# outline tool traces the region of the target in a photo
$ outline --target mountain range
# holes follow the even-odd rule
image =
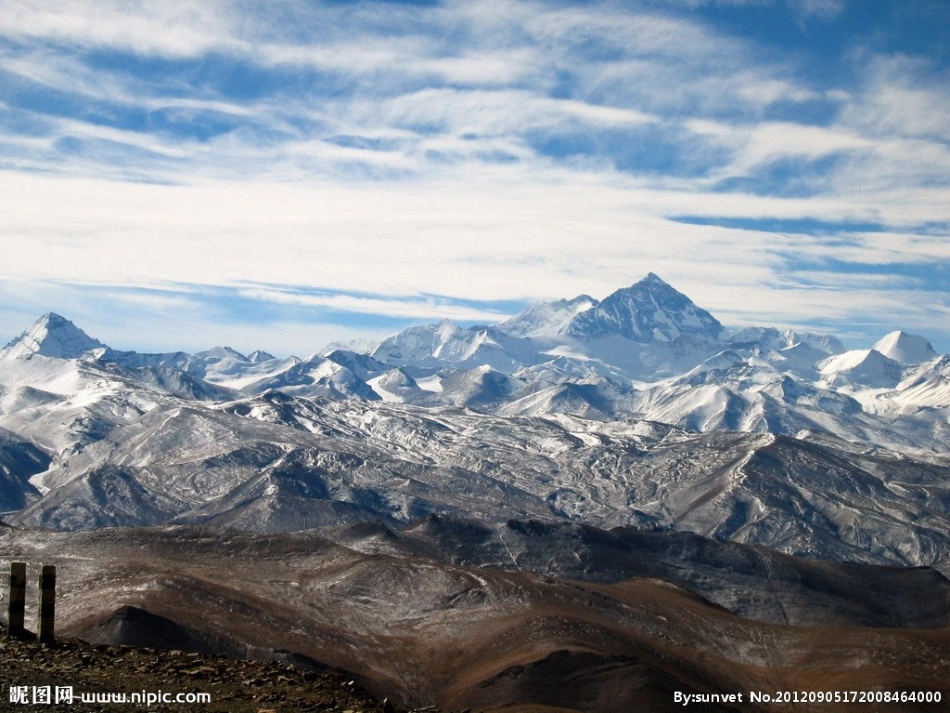
[[[65,592],[56,612],[60,631],[94,642],[198,651],[339,670],[379,696],[410,705],[534,712],[680,710],[674,695],[759,690],[939,690],[950,676],[950,452],[950,361],[920,336],[893,331],[866,349],[848,350],[832,335],[760,327],[733,331],[654,274],[599,301],[587,296],[541,303],[497,324],[463,328],[448,321],[405,329],[366,351],[335,347],[300,359],[217,347],[201,352],[144,353],[112,349],[58,314],[45,314],[0,352],[0,559],[57,564]],[[939,700],[913,710],[941,710]]]
[[[278,359],[261,350],[246,356],[224,346],[195,354],[180,352],[152,354],[112,350],[57,314],[47,314],[0,352],[3,363],[18,362],[34,355],[124,369],[128,378],[149,382],[170,394],[220,401],[274,391],[305,398],[359,399],[429,407],[454,406],[508,417],[565,414],[604,421],[634,419],[659,422],[698,432],[725,430],[793,436],[816,432],[902,452],[944,454],[950,445],[950,357],[937,354],[925,338],[898,331],[884,336],[869,349],[846,350],[834,336],[768,328],[749,328],[730,333],[711,315],[652,273],[639,282],[599,301],[587,296],[533,305],[522,313],[495,325],[463,328],[448,321],[406,329],[386,339],[366,354],[340,349],[303,358]]]
[[[121,525],[216,524],[257,531],[286,531],[372,520],[396,527],[435,512],[496,522],[519,517],[575,521],[600,527],[634,526],[691,531],[706,536],[766,546],[791,554],[850,561],[934,566],[950,573],[950,458],[950,358],[936,353],[926,339],[895,331],[868,349],[847,351],[833,336],[758,328],[728,333],[714,317],[653,274],[599,302],[587,296],[536,305],[497,325],[462,328],[447,321],[406,329],[364,353],[339,349],[301,359],[256,352],[248,357],[224,346],[199,353],[148,354],[111,349],[55,313],[44,316],[0,352],[0,510],[13,525],[76,529]]]

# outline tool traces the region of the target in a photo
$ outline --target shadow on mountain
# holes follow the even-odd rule
[[[246,648],[226,636],[207,632],[179,623],[136,606],[125,605],[89,627],[76,631],[76,636],[94,644],[125,645],[158,649],[187,651],[205,654],[221,654],[233,657],[244,657],[247,652]]]
[[[659,711],[682,710],[682,704],[674,703],[674,692],[697,693],[671,675],[634,658],[571,650],[558,650],[543,658],[528,663],[510,666],[495,676],[481,683],[455,704],[482,710],[510,710],[517,705],[532,706],[529,710],[544,710],[535,707],[543,706],[550,711],[596,711],[600,713],[627,713],[638,710]],[[703,705],[703,710],[711,712],[731,710],[716,704]]]

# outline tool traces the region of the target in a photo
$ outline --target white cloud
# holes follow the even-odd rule
[[[321,308],[351,313],[374,315],[391,318],[404,318],[418,320],[434,320],[447,319],[461,321],[481,321],[489,323],[500,321],[509,315],[493,311],[454,304],[444,300],[428,299],[395,299],[391,298],[340,294],[314,294],[284,289],[260,288],[244,288],[237,291],[240,296],[251,299],[282,304]]]
[[[844,152],[873,149],[874,145],[872,141],[857,135],[834,129],[783,122],[763,122],[745,126],[730,125],[706,120],[687,121],[686,126],[697,134],[710,136],[734,152],[734,158],[724,167],[713,174],[714,179],[720,180],[725,177],[750,175],[755,169],[782,159],[800,157],[816,159]]]
[[[23,41],[38,38],[84,47],[102,47],[126,50],[142,54],[157,54],[173,57],[193,57],[211,50],[230,47],[231,43],[227,38],[233,27],[226,3],[202,0],[185,0],[173,3],[148,1],[129,4],[120,0],[54,0],[38,3],[27,0],[4,0],[0,14],[0,33]]]
[[[539,96],[533,92],[513,90],[483,91],[461,91],[454,89],[426,89],[384,101],[360,101],[349,105],[358,120],[377,124],[436,129],[439,133],[458,136],[464,134],[517,136],[541,129],[566,131],[572,125],[577,132],[589,128],[634,126],[655,121],[654,117],[635,110],[597,106],[574,100],[556,99]]]
[[[0,189],[8,200],[4,221],[7,248],[0,272],[6,278],[28,277],[71,282],[155,287],[177,283],[234,286],[245,284],[290,285],[319,289],[409,298],[422,293],[485,301],[609,291],[652,270],[699,282],[712,271],[718,275],[767,275],[781,266],[780,253],[794,250],[830,253],[820,239],[673,223],[661,216],[674,213],[816,217],[831,221],[847,219],[855,207],[844,203],[653,192],[598,181],[540,185],[517,174],[482,177],[477,183],[454,182],[352,187],[244,182],[170,186],[74,180],[0,173]],[[898,237],[869,235],[857,248],[834,248],[860,262],[886,262],[902,256],[941,254],[940,238]]]
[[[950,126],[944,118],[950,114],[950,73],[936,72],[926,61],[902,56],[877,56],[859,52],[855,60],[866,63],[865,85],[860,92],[852,94],[841,115],[842,123],[856,127],[874,137],[887,140],[897,137],[950,141]]]
[[[830,19],[839,15],[843,12],[845,5],[845,0],[787,0],[789,5],[800,17],[804,18],[817,17],[821,19]]]

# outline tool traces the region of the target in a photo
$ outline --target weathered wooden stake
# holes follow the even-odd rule
[[[11,562],[10,569],[10,593],[8,606],[7,635],[11,637],[23,637],[25,633],[24,625],[25,619],[26,577],[26,562]]]
[[[55,597],[56,567],[51,565],[43,565],[39,582],[39,609],[38,640],[43,643],[53,643],[54,637]]]

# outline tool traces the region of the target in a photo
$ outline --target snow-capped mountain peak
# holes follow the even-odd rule
[[[55,313],[50,312],[42,316],[28,329],[8,344],[0,353],[1,358],[27,358],[35,354],[50,357],[66,359],[82,358],[97,350],[107,349],[106,345],[91,337],[67,319]]]
[[[879,340],[872,348],[892,360],[902,364],[918,364],[935,359],[938,355],[927,339],[898,330],[890,333]]]
[[[574,318],[579,314],[590,309],[598,304],[597,300],[585,294],[569,300],[563,299],[555,301],[534,303],[522,312],[496,325],[497,330],[510,335],[524,337],[547,336],[563,333]]]
[[[217,363],[223,361],[234,361],[246,363],[250,361],[248,357],[234,349],[228,346],[219,346],[192,355],[201,358],[210,363]]]
[[[566,332],[571,335],[581,337],[597,337],[617,334],[637,342],[646,343],[669,342],[683,335],[692,335],[718,339],[724,331],[721,323],[651,271],[645,278],[631,286],[616,291],[595,306],[577,315],[568,326]]]
[[[821,360],[817,365],[820,373],[831,383],[851,383],[873,388],[892,388],[900,381],[901,375],[900,364],[872,347],[864,350],[853,350]]]

